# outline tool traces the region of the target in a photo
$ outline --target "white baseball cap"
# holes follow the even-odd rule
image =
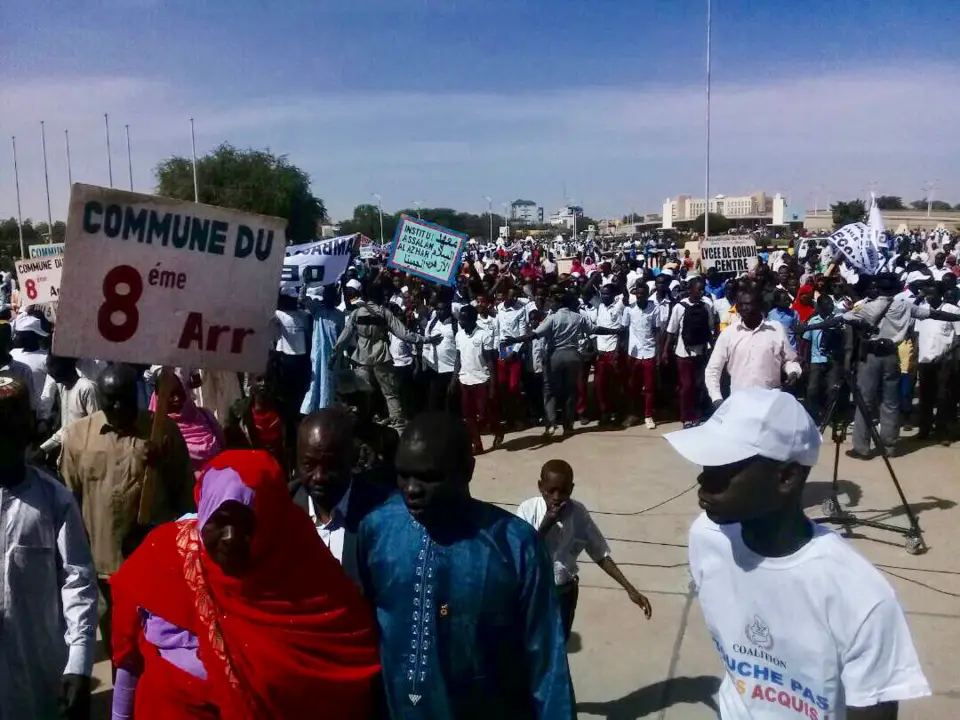
[[[48,337],[49,333],[44,329],[41,320],[35,316],[27,314],[23,314],[15,318],[12,329],[18,333],[22,333],[31,332],[43,337]]]
[[[705,467],[728,465],[756,456],[783,462],[795,462],[805,466],[816,465],[822,440],[821,434],[815,422],[800,403],[792,395],[778,390],[753,387],[734,393],[717,409],[708,421],[698,427],[669,433],[664,436],[677,452],[690,462]]]

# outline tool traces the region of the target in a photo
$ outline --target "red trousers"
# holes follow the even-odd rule
[[[519,355],[514,355],[508,359],[498,358],[498,379],[501,397],[519,397],[521,392],[522,372],[522,361]]]
[[[692,356],[687,358],[677,357],[677,367],[679,378],[680,418],[682,422],[697,422],[701,417],[701,413],[698,408],[698,404],[705,382],[705,376],[706,356]]]
[[[643,403],[643,418],[654,418],[655,400],[655,380],[656,358],[640,359],[629,357],[629,397],[631,410],[637,407],[642,395]]]
[[[581,361],[581,369],[577,384],[577,395],[576,414],[581,417],[586,415],[588,407],[588,384],[590,371],[596,366],[596,360],[592,357],[583,357]]]
[[[482,450],[481,433],[485,426],[496,432],[499,426],[499,419],[496,415],[496,407],[494,403],[489,402],[490,388],[489,381],[480,384],[472,385],[460,384],[461,406],[463,417],[467,425],[475,451]]]
[[[617,407],[616,396],[620,379],[620,354],[616,351],[609,352],[599,352],[597,356],[595,372],[594,387],[597,399],[598,411],[602,417],[615,411]]]

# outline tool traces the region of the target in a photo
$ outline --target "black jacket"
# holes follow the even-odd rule
[[[346,574],[360,587],[359,569],[360,561],[358,552],[357,537],[360,524],[367,515],[386,500],[393,491],[391,486],[366,481],[360,474],[352,480],[348,505],[344,520],[344,535],[341,565]],[[292,500],[309,515],[308,494],[301,481],[295,480],[289,484]]]

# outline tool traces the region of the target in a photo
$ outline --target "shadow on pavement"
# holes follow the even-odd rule
[[[582,649],[582,639],[578,632],[572,632],[566,646],[566,650],[567,654],[574,654],[580,652]]]
[[[653,684],[639,689],[617,700],[599,703],[581,702],[576,705],[578,713],[599,715],[608,720],[635,720],[678,704],[704,704],[719,715],[719,708],[714,698],[721,684],[720,678],[712,676],[698,676],[696,677],[679,677]]]
[[[819,507],[823,502],[831,497],[831,481],[808,481],[803,492],[803,508]],[[849,502],[844,504],[845,509],[858,506],[862,497],[862,490],[859,484],[848,480],[838,479],[838,495],[848,498]]]

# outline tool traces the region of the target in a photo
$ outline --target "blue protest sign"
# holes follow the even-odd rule
[[[468,239],[466,235],[431,223],[404,215],[396,230],[388,262],[388,267],[395,268],[430,281],[449,286],[455,285],[457,270],[460,264],[461,255]]]

